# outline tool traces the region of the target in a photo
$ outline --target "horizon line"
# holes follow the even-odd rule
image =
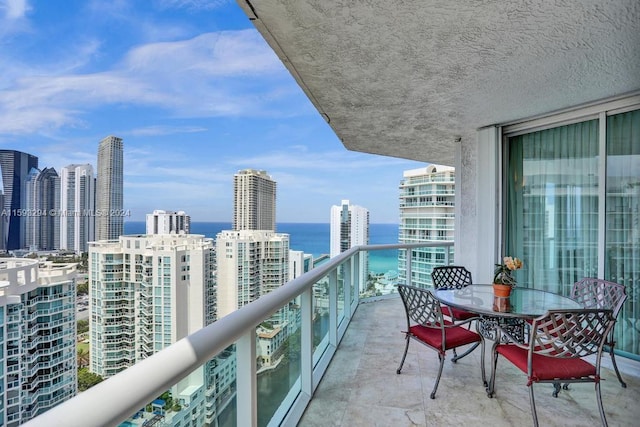
[[[286,221],[281,222],[276,222],[276,224],[330,224],[330,222],[306,222]],[[196,223],[227,223],[231,224],[233,221],[225,221],[214,220],[210,221],[191,221],[191,224]],[[373,222],[369,224],[392,225],[399,225],[399,223],[389,222]],[[130,220],[128,221],[124,221],[124,223],[146,223],[146,220]]]

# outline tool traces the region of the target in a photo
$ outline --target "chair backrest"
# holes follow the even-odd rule
[[[612,309],[613,313],[613,317],[617,318],[619,312],[627,297],[626,291],[623,285],[601,279],[593,278],[585,278],[575,283],[574,283],[571,294],[571,298],[582,304],[584,308]]]
[[[404,305],[407,317],[408,326],[411,322],[422,325],[439,327],[444,324],[443,315],[439,301],[434,297],[428,289],[426,289],[400,284],[402,285],[398,285],[398,290]]]
[[[611,309],[575,309],[571,310],[551,310],[541,317],[534,319],[530,335],[529,352],[560,358],[579,358],[595,354],[601,354],[602,348],[608,334],[615,322]]]
[[[472,284],[472,279],[471,272],[462,266],[457,266],[451,265],[449,266],[444,266],[434,267],[431,273],[433,284],[435,289],[459,289],[471,284]]]

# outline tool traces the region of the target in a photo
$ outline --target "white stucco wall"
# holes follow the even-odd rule
[[[500,231],[500,196],[499,150],[500,144],[499,127],[488,127],[478,130],[475,140],[462,139],[456,149],[456,185],[455,264],[464,266],[471,271],[474,283],[490,283],[494,266],[499,252],[501,238]]]

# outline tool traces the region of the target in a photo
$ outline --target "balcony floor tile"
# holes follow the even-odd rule
[[[397,297],[373,302],[361,303],[331,363],[299,425],[303,427],[414,426],[426,427],[446,425],[490,425],[494,427],[532,425],[526,376],[506,361],[499,359],[496,383],[496,396],[489,400],[481,382],[479,349],[454,364],[450,362],[451,354],[447,354],[447,359],[435,400],[429,398],[437,374],[438,360],[436,353],[412,341],[401,375],[395,373],[404,348],[404,335],[399,332],[407,327],[401,300]],[[562,390],[557,398],[552,397],[553,387],[548,384],[534,385],[540,426],[570,426],[601,425],[593,384],[572,384],[569,390]],[[606,415],[610,426],[624,426],[635,425],[640,414],[637,404],[640,400],[640,363],[620,357],[616,358],[628,387],[621,387],[611,367],[609,355],[604,355],[601,386]],[[491,344],[487,341],[487,356]]]

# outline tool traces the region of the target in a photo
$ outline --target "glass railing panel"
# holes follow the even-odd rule
[[[297,299],[292,301],[259,326],[256,331],[258,341],[256,350],[258,367],[257,372],[257,404],[258,426],[263,427],[267,426],[276,413],[278,411],[278,418],[283,416],[295,397],[300,391],[301,343],[301,318],[300,301]],[[282,406],[283,410],[277,410]]]
[[[236,375],[237,363],[235,345],[232,345],[209,362],[207,368],[207,386],[205,398],[205,404],[207,421],[213,420],[211,424],[220,427],[237,427],[237,390]]]
[[[360,290],[360,298],[367,298],[385,295],[397,292],[399,249],[386,249],[384,250],[372,250],[365,252],[366,260],[364,267],[366,272],[364,286]]]
[[[217,425],[221,427],[234,427],[238,425],[238,411],[246,411],[250,409],[238,405],[236,374],[238,368],[235,345],[232,345],[209,362],[197,369],[187,377],[130,417],[130,422],[142,422],[160,418],[167,425],[190,425],[191,421],[198,425]],[[295,299],[280,309],[256,328],[256,339],[257,373],[256,378],[258,426],[268,426],[271,420],[284,415],[300,391],[301,341],[301,317],[299,300]],[[319,336],[326,333],[327,325],[327,315],[325,310],[314,326]]]
[[[235,416],[235,375],[236,363],[234,349],[230,347],[212,360],[197,368],[179,382],[161,394],[130,416],[128,420],[120,424],[121,427],[128,426],[152,425],[162,421],[161,425],[206,425],[216,421],[220,427],[236,427]],[[135,366],[126,369],[135,369]]]
[[[329,265],[313,274],[306,281],[301,277],[291,284],[298,294],[282,292],[287,297],[262,303],[257,301],[228,316],[238,315],[239,322],[234,320],[219,330],[210,324],[211,335],[204,330],[193,334],[193,344],[202,349],[212,346],[218,350],[228,342],[224,336],[233,337],[238,341],[192,372],[179,364],[164,363],[160,369],[151,357],[141,363],[150,375],[176,379],[170,368],[174,367],[182,373],[191,372],[176,385],[153,394],[154,402],[140,402],[150,396],[139,383],[130,386],[138,389],[137,409],[130,403],[121,403],[119,411],[127,412],[138,420],[156,420],[156,425],[214,425],[229,427],[245,423],[248,413],[257,415],[257,426],[281,425],[284,416],[301,413],[299,403],[312,394],[311,384],[316,384],[326,368],[338,342],[346,327],[357,299],[365,293],[354,292],[371,285],[365,280],[369,275],[375,278],[373,285],[375,295],[392,293],[395,287],[393,272],[398,266],[399,249],[378,249],[355,252],[352,257],[341,258],[342,265]],[[166,360],[185,361],[191,354],[182,344],[165,353]],[[305,324],[305,331],[312,331],[313,337],[302,337],[302,306],[311,325]],[[244,320],[249,325],[258,325],[254,336],[252,327],[243,326],[240,340],[233,325],[244,325]],[[311,355],[310,346],[313,350],[313,373],[310,361],[303,362],[301,354]],[[257,390],[256,399],[246,398],[250,389]],[[107,394],[116,392],[117,382],[112,382]],[[235,345],[247,351],[243,351],[236,356]],[[139,345],[152,345],[141,337]],[[255,375],[245,373],[255,370]],[[100,394],[96,399],[102,399],[104,395]],[[116,368],[126,368],[117,364]],[[253,344],[255,340],[255,359]]]
[[[337,315],[337,323],[338,325],[342,322],[345,317],[345,299],[344,290],[345,278],[345,274],[350,274],[350,272],[345,266],[345,264],[343,264],[338,267],[337,282],[337,302],[338,306]]]
[[[352,257],[348,265],[350,272],[345,283],[348,288],[347,296],[350,306],[352,306],[357,303],[359,292],[360,282],[360,278],[358,277],[360,269],[361,257],[364,255],[360,253],[353,257]]]
[[[314,367],[317,362],[328,346],[329,342],[328,336],[329,328],[329,282],[328,277],[325,277],[313,285],[313,295],[312,299],[313,315],[313,330],[314,332],[313,343]]]

